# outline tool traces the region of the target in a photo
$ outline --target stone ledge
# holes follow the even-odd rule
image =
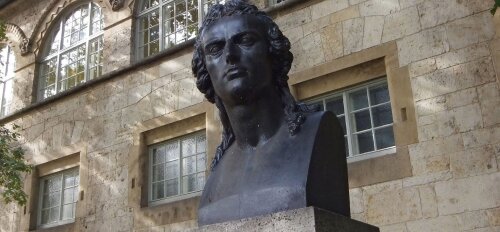
[[[296,209],[272,214],[239,220],[209,225],[193,229],[186,231],[193,232],[234,232],[239,231],[243,232],[252,231],[285,232],[300,232],[304,231],[311,232],[380,232],[377,227],[360,222],[328,211],[313,207],[308,207],[306,208]]]

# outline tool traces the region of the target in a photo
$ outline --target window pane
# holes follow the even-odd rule
[[[169,34],[165,39],[166,43],[165,41],[165,48],[167,48],[173,46],[175,43],[175,33],[171,34]]]
[[[56,71],[57,65],[56,67],[57,62],[56,58],[54,58],[42,64],[41,71],[43,78],[44,76],[45,85],[44,87],[50,86],[54,84],[55,84],[56,78]]]
[[[79,172],[77,169],[75,173],[76,173],[75,176],[76,174],[75,182],[75,186],[79,186]]]
[[[343,100],[341,96],[339,97],[337,97],[329,99],[326,100],[326,109],[332,112],[336,115],[339,115],[344,114],[344,109]]]
[[[77,202],[79,198],[79,194],[78,187],[75,187],[73,191],[73,202]]]
[[[169,162],[166,165],[166,179],[171,179],[180,177],[179,176],[179,168],[180,168],[179,164],[179,160],[175,160],[177,161]]]
[[[393,121],[390,104],[385,104],[372,108],[373,121],[375,127],[389,124],[393,122]]]
[[[203,173],[198,173],[197,176],[197,185],[196,190],[203,190],[203,188],[205,184],[205,174]]]
[[[75,185],[75,176],[73,175],[64,175],[64,186],[67,187],[65,188],[70,187]]]
[[[48,55],[52,54],[58,51],[59,49],[60,44],[61,34],[59,27],[58,27],[54,30],[57,30],[54,32],[54,36],[51,43],[50,43]]]
[[[86,38],[87,38],[88,16],[88,5],[85,5],[74,11],[65,21],[64,24],[65,31],[64,29],[64,36],[65,38],[63,42],[63,48],[66,48]]]
[[[179,145],[176,141],[175,143],[171,143],[166,145],[165,147],[166,149],[167,161],[171,161],[174,160],[179,159],[179,153],[180,153],[179,149]]]
[[[370,115],[369,110],[365,110],[352,114],[354,118],[354,121],[355,131],[362,131],[368,129],[372,128],[371,127]]]
[[[103,26],[103,19],[101,11],[101,8],[94,4],[90,4],[92,5],[92,16],[91,21],[92,23],[91,34],[95,34],[97,32],[101,31]]]
[[[89,76],[89,80],[97,77],[101,75],[102,73],[103,50],[103,48],[102,36],[101,36],[96,39],[90,42],[89,59],[89,65],[90,69]]]
[[[44,189],[47,190],[46,193],[52,192],[61,191],[61,188],[60,175],[56,175],[58,176],[53,177],[50,179],[45,180],[45,185]]]
[[[152,198],[153,200],[160,199],[165,197],[165,189],[164,182],[159,182],[157,183],[153,183],[152,190],[153,195]]]
[[[191,157],[184,158],[182,162],[183,162],[183,167],[182,171],[183,175],[191,174],[196,172],[196,156],[189,156]]]
[[[201,172],[206,170],[206,157],[205,153],[204,153],[197,155],[197,159],[196,164],[197,162],[197,168],[196,168],[198,172]]]
[[[159,39],[159,27],[157,26],[150,28],[149,33],[149,40],[151,41],[155,41]]]
[[[366,93],[366,89],[362,89],[355,92],[349,94],[349,97],[352,110],[356,110],[368,107],[368,101]]]
[[[75,188],[68,188],[70,189],[66,189],[64,190],[63,199],[63,204],[73,203],[74,201],[73,197],[74,197]]]
[[[52,222],[59,221],[60,218],[59,213],[59,207],[55,207],[50,209],[49,218],[49,222]]]
[[[49,221],[49,216],[50,210],[42,210],[41,215],[41,224],[47,224]]]
[[[375,138],[377,146],[377,149],[381,149],[393,146],[395,145],[394,141],[393,128],[394,127],[391,126],[387,127],[375,130]]]
[[[143,10],[143,11],[153,7],[158,6],[159,2],[159,0],[144,0],[142,5],[141,10]]]
[[[153,161],[152,159],[153,164],[155,164],[164,163],[165,161],[166,155],[165,151],[165,147],[158,147],[160,148],[153,149]]]
[[[167,192],[166,197],[169,197],[174,196],[179,194],[178,186],[179,188],[179,183],[178,179],[173,179],[175,180],[170,180],[166,182],[167,186]]]
[[[64,205],[63,208],[62,220],[70,219],[74,218],[73,211],[74,213],[73,206],[74,208],[74,204],[67,204],[69,205]]]
[[[168,18],[164,20],[164,34],[170,34],[174,32],[175,32],[174,21],[174,19],[172,18]]]
[[[153,182],[160,181],[165,179],[165,164],[158,164],[153,166]]]
[[[196,151],[198,153],[207,151],[206,150],[206,139],[205,135],[200,135],[196,137],[196,142],[197,146]]]
[[[195,174],[191,174],[193,175],[184,176],[183,179],[183,193],[187,193],[192,192],[197,190],[197,175]]]
[[[182,156],[188,156],[196,153],[196,142],[194,138],[188,138],[183,140],[182,141]]]
[[[149,55],[153,55],[158,53],[159,51],[159,41],[157,40],[155,41],[150,43],[149,46]]]
[[[184,42],[187,38],[187,30],[183,28],[183,29],[176,32],[175,35],[176,36],[175,39],[175,44],[178,44]]]
[[[356,139],[357,139],[358,145],[359,154],[367,152],[372,151],[374,150],[374,146],[373,142],[372,133],[370,132],[367,132],[363,133],[355,135]]]
[[[50,207],[49,196],[48,194],[44,194],[42,198],[42,208],[45,209]]]
[[[372,105],[376,105],[382,103],[388,102],[390,101],[389,94],[387,86],[387,84],[384,85],[375,87],[373,87],[369,89],[370,95],[370,100]]]
[[[50,193],[49,196],[49,207],[56,206],[60,204],[60,192],[53,192],[55,193]]]
[[[6,115],[6,113],[10,110],[8,110],[10,105],[11,105],[14,94],[14,92],[13,83],[14,79],[10,79],[5,82],[5,87],[4,85],[0,85],[0,89],[1,88],[6,91],[2,91],[2,96],[3,96],[1,104],[2,110],[1,108],[2,115]]]

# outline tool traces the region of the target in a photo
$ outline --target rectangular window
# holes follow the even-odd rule
[[[38,213],[38,225],[41,227],[49,227],[74,222],[75,214],[75,208],[78,198],[79,176],[78,168],[73,168],[53,174],[47,176],[41,177],[40,182],[39,202]]]
[[[140,5],[141,12],[139,13],[137,21],[138,25],[137,36],[138,40],[137,49],[138,57],[143,58],[156,54],[163,50],[184,42],[190,39],[194,39],[198,32],[198,27],[201,22],[202,17],[207,11],[209,7],[217,3],[224,3],[224,0],[165,0],[161,1],[157,0],[143,0]]]
[[[323,110],[328,110],[334,113],[338,118],[343,129],[346,147],[347,157],[352,158],[362,155],[369,154],[380,154],[392,152],[395,145],[393,129],[393,119],[387,82],[385,81],[377,81],[362,85],[340,92],[333,93],[313,100],[308,103],[319,104]]]
[[[205,183],[206,159],[206,135],[203,131],[163,142],[149,147],[149,165],[150,169],[149,188],[149,202],[154,204],[172,200],[179,200],[185,197],[189,197],[202,190]]]

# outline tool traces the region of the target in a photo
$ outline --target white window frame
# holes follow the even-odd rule
[[[15,75],[14,73],[15,65],[15,56],[13,51],[11,47],[6,44],[2,44],[0,50],[2,52],[1,57],[5,56],[5,64],[3,64],[3,70],[1,70],[6,76],[0,76],[0,88],[1,93],[0,98],[0,117],[6,116],[9,112],[9,106],[11,105],[14,92],[13,93],[13,89],[9,92],[13,95],[7,96],[7,83],[11,82],[10,83],[12,89]],[[5,54],[2,53],[5,48],[6,50]],[[11,100],[7,100],[8,97]]]
[[[203,188],[195,191],[186,193],[182,193],[183,188],[183,184],[182,180],[183,176],[183,165],[182,161],[183,157],[181,143],[183,139],[196,137],[201,135],[205,135],[205,161],[207,160],[207,143],[206,130],[201,130],[189,134],[174,138],[152,145],[148,146],[148,170],[148,206],[155,206],[163,204],[182,200],[202,195]],[[180,154],[179,155],[179,166],[177,179],[178,181],[178,195],[167,197],[161,199],[153,200],[153,150],[160,147],[173,142],[177,142],[179,147]],[[205,185],[207,178],[206,172],[207,170],[207,166],[205,162],[205,170],[201,171],[197,171],[196,173],[205,172]],[[194,156],[200,155],[197,152]]]
[[[76,212],[76,204],[79,200],[77,195],[73,203],[73,219],[67,219],[63,220],[62,218],[64,202],[63,203],[64,192],[63,192],[66,187],[64,181],[64,175],[71,174],[75,172],[77,173],[77,178],[79,183],[80,174],[79,171],[79,167],[72,168],[44,176],[39,178],[39,190],[38,197],[37,220],[37,227],[41,229],[48,228],[75,222]],[[57,176],[60,176],[61,186],[60,190],[59,209],[59,219],[58,221],[45,224],[41,224],[42,218],[43,197],[44,193],[44,180],[53,178],[57,178]],[[75,185],[77,194],[79,193],[80,184]]]
[[[135,35],[136,41],[135,48],[137,60],[139,60],[155,55],[168,48],[171,48],[190,40],[189,38],[184,38],[181,42],[174,44],[171,46],[166,46],[165,35],[164,21],[163,8],[164,6],[177,1],[184,1],[186,5],[189,0],[158,0],[158,5],[149,7],[148,9],[144,10],[141,9],[145,1],[150,1],[148,0],[142,0],[137,5],[138,9],[138,13],[136,17],[136,31]],[[154,11],[158,11],[159,16],[158,23],[159,21],[158,30],[159,35],[158,40],[159,45],[158,52],[151,54],[148,50],[148,55],[146,56],[141,52],[141,48],[147,44],[141,44],[141,34],[145,29],[141,25],[141,18],[146,16]],[[198,0],[198,19],[197,26],[198,30],[202,22],[203,18],[206,13],[205,11],[208,10],[209,1],[212,2],[209,4],[220,3],[226,2],[225,0]],[[198,34],[198,31],[195,32]]]
[[[78,83],[74,86],[63,90],[59,90],[59,86],[62,79],[60,72],[62,71],[61,64],[61,57],[70,51],[76,49],[82,45],[85,45],[84,78],[82,84],[90,80],[89,69],[100,65],[96,65],[90,68],[90,43],[99,39],[102,47],[103,42],[104,26],[102,8],[97,3],[91,2],[87,2],[72,9],[66,16],[59,20],[59,21],[51,31],[50,38],[44,46],[43,53],[43,57],[40,61],[40,66],[41,66],[38,77],[39,81],[37,100],[41,100],[45,99],[46,81],[45,73],[42,70],[45,63],[55,58],[56,60],[55,87],[55,93],[47,97],[50,97],[66,91],[79,85]],[[64,22],[76,12],[76,11],[87,4],[88,9],[88,14],[86,19],[85,19],[88,24],[86,29],[87,36],[79,41],[65,48],[63,47],[64,39]],[[91,36],[92,28],[92,5],[96,6],[99,8],[101,16],[101,29],[93,34]],[[61,33],[59,40],[58,48],[56,52],[49,54],[51,46],[55,37],[57,36],[58,32]],[[94,78],[98,77],[102,74],[102,59],[99,60],[101,68],[101,73]],[[102,52],[102,49],[97,53]]]
[[[390,154],[396,153],[396,145],[380,149],[376,149],[375,135],[374,130],[389,127],[393,127],[393,134],[394,142],[395,144],[394,129],[394,115],[393,118],[392,123],[381,126],[375,127],[373,121],[373,117],[371,108],[388,103],[383,103],[376,105],[371,105],[370,98],[367,94],[368,106],[362,109],[355,110],[358,111],[369,109],[371,124],[371,128],[358,132],[353,132],[353,126],[354,128],[353,120],[350,115],[351,111],[348,97],[349,94],[360,90],[384,84],[389,85],[385,77],[384,78],[369,82],[360,84],[353,87],[320,96],[307,101],[308,103],[317,104],[321,103],[323,109],[326,109],[326,100],[336,97],[342,97],[344,110],[344,115],[346,126],[346,135],[348,143],[348,151],[347,162],[354,162]],[[367,131],[371,131],[373,141],[373,145],[375,150],[359,154],[355,147],[353,136],[357,133],[362,133]],[[390,104],[390,98],[388,104]],[[392,113],[392,106],[391,111]]]

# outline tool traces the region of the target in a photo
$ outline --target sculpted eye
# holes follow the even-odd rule
[[[255,43],[256,39],[254,35],[250,34],[243,34],[239,39],[239,43],[243,45],[253,45],[251,44]]]
[[[220,52],[223,48],[223,44],[219,43],[213,43],[208,45],[207,45],[205,49],[205,51],[208,53],[206,54],[214,55]]]

